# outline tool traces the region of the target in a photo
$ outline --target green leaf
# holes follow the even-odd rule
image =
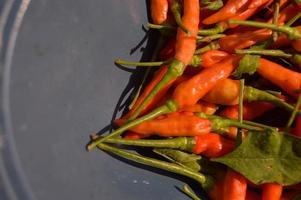
[[[243,56],[239,63],[239,65],[234,72],[233,75],[235,78],[239,79],[241,78],[243,74],[247,74],[251,75],[254,74],[259,66],[259,62],[260,56],[258,55],[251,55],[247,54]]]
[[[284,185],[292,185],[301,182],[301,139],[286,133],[274,132],[248,132],[247,136],[241,145],[237,147],[234,151],[222,157],[214,159],[212,160],[224,164],[245,176],[249,180],[256,184],[260,184],[274,182]]]
[[[153,151],[158,154],[170,161],[174,163],[178,164],[181,166],[186,167],[195,171],[199,172],[201,168],[200,164],[198,162],[201,158],[201,156],[194,154],[190,154],[179,150],[171,149],[161,149],[157,148],[159,149],[154,149]]]

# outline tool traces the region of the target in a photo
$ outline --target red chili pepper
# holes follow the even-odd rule
[[[245,177],[236,172],[229,169],[226,174],[224,182],[223,193],[223,200],[245,200],[247,191],[247,182]]]
[[[299,137],[301,137],[301,117],[297,117],[296,120],[296,126],[294,130],[294,134]]]
[[[230,79],[225,79],[220,81],[204,96],[203,100],[216,104],[225,105],[234,105],[238,104],[239,96],[239,90],[240,88],[239,81]]]
[[[221,62],[224,59],[230,55],[226,52],[218,50],[210,50],[201,55],[201,66],[205,68],[211,67],[215,65],[214,64]]]
[[[151,14],[152,20],[154,24],[160,24],[164,22],[167,18],[168,8],[168,1],[166,0],[151,0],[150,4]]]
[[[225,37],[219,39],[219,44],[221,49],[228,52],[232,53],[235,52],[235,49],[243,49],[251,46],[259,42],[265,41],[266,40],[271,37],[272,31],[268,29],[257,29],[259,30],[245,32],[243,33],[239,33],[225,36]]]
[[[257,71],[261,76],[270,81],[282,89],[286,92],[294,97],[298,97],[299,88],[301,87],[301,74],[297,72],[288,69],[280,65],[265,59],[261,58],[260,61],[260,65]]]
[[[282,185],[275,183],[265,183],[267,184],[263,184],[262,199],[263,200],[280,200],[282,192],[282,187],[283,189]]]
[[[226,20],[231,17],[236,15],[242,7],[248,3],[250,1],[248,0],[228,0],[226,4],[222,8],[212,15],[208,17],[204,20],[203,21],[204,24],[212,24]]]
[[[222,156],[232,151],[234,151],[233,150],[235,146],[235,142],[231,140],[227,139],[222,136],[218,134],[212,133],[207,133],[209,134],[200,135],[195,137],[196,144],[193,150],[193,153],[197,154],[201,154],[210,158],[213,158]]]
[[[169,40],[168,41],[164,48],[160,51],[159,55],[159,59],[162,60],[167,60],[173,57],[174,57],[175,52],[175,48],[176,38],[175,39],[174,37]]]
[[[146,121],[138,125],[131,129],[131,131],[136,132],[143,135],[159,135],[164,137],[179,136],[195,136],[207,133],[209,133],[211,129],[211,124],[209,120],[200,118],[192,114],[184,114],[186,115],[180,114],[182,115],[177,115],[165,117],[161,118],[162,119],[157,119]]]
[[[146,87],[141,95],[137,100],[133,107],[126,115],[121,118],[123,119],[128,119],[137,109],[149,94],[153,89],[160,81],[162,78],[166,73],[168,69],[168,67],[166,66],[162,66],[157,72],[154,76],[154,77],[151,81]],[[172,85],[176,79],[172,81],[160,90],[145,106],[141,111],[140,115],[144,114],[145,113],[154,107],[158,102],[166,93],[168,90]]]
[[[180,84],[178,86],[175,90],[173,95],[173,99],[177,102],[178,106],[181,107],[187,105],[193,105],[197,103],[206,93],[212,89],[219,80],[222,80],[227,78],[235,68],[238,62],[239,58],[233,56],[229,56],[229,57],[209,68],[207,68],[202,71],[197,75],[193,77],[187,81]]]

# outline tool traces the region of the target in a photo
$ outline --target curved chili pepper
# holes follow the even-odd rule
[[[160,81],[165,74],[167,73],[168,69],[168,67],[166,66],[162,66],[156,73],[151,81],[145,88],[143,91],[143,92],[137,100],[133,107],[126,115],[121,118],[124,119],[129,119],[131,116],[138,108],[145,99],[153,89]],[[161,89],[143,108],[140,113],[141,116],[143,114],[150,110],[153,106],[157,104],[160,99],[165,95],[167,91],[172,85],[175,80],[176,82],[176,79],[170,82]]]
[[[203,20],[203,23],[209,25],[207,24],[212,24],[223,21],[237,14],[240,8],[241,8],[250,1],[248,0],[229,0],[222,8],[215,13]]]
[[[298,93],[299,89],[301,86],[301,74],[297,72],[288,69],[280,65],[265,59],[261,58],[260,61],[260,65],[257,71],[261,76],[270,81],[285,91],[289,94],[295,97],[298,97]]]
[[[195,137],[196,144],[195,145],[193,149],[193,153],[197,154],[201,154],[205,156],[210,158],[214,158],[222,156],[232,151],[234,151],[233,150],[235,146],[235,142],[231,140],[225,138],[218,134],[212,133],[207,133],[209,134],[200,135]]]
[[[153,23],[158,24],[160,24],[167,20],[168,6],[168,1],[166,0],[151,0],[150,4],[151,14],[152,19]]]
[[[226,36],[220,39],[219,40],[219,44],[221,49],[231,53],[235,52],[235,49],[241,49],[249,47],[259,42],[264,41],[271,37],[272,31],[268,29],[258,29],[260,30],[251,31],[229,35]]]
[[[175,60],[170,64],[167,72],[160,81],[152,90],[139,106],[133,114],[130,119],[135,119],[140,113],[143,108],[156,94],[159,91],[166,85],[173,81],[176,77],[181,76],[186,66],[191,60],[193,55],[196,48],[196,38],[198,30],[199,20],[199,0],[184,0],[184,13],[182,19],[184,26],[190,31],[191,35],[189,36],[184,32],[180,29],[178,29],[175,55]]]
[[[226,174],[223,186],[223,200],[245,200],[247,191],[247,182],[245,177],[236,172],[229,169]]]
[[[209,91],[210,91],[219,80],[222,80],[227,78],[235,68],[238,62],[239,58],[233,56],[229,56],[229,57],[218,63],[212,67],[205,69],[197,75],[193,77],[187,81],[182,83],[178,85],[173,94],[173,98],[177,103],[179,107],[186,105],[194,105],[200,99]]]
[[[190,34],[189,30],[187,29],[183,23],[181,18],[182,10],[183,9],[181,3],[180,4],[179,0],[172,0],[171,5],[171,10],[173,14],[175,20],[177,24],[186,34]]]
[[[274,183],[265,183],[267,184],[263,184],[262,199],[263,200],[280,200],[282,192],[282,188],[283,188],[280,184]]]
[[[211,115],[215,113],[218,107],[214,104],[206,102],[200,102],[194,105],[190,105],[184,106],[177,111],[180,112],[193,112],[191,113],[198,112],[203,112],[207,114]]]

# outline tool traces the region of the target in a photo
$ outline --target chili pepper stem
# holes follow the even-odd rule
[[[216,34],[214,35],[210,35],[205,37],[201,36],[197,36],[197,42],[212,42],[210,41],[214,40],[227,36],[224,34]]]
[[[176,30],[176,27],[168,25],[160,25],[149,23],[147,25],[148,28],[155,29],[160,29],[158,30],[162,29],[165,29]]]
[[[186,183],[183,187],[182,191],[193,200],[202,200],[198,197],[197,196],[190,188]]]
[[[204,47],[200,48],[195,51],[195,54],[201,54],[207,51],[212,50],[216,50],[220,48],[220,46],[218,42],[211,42],[211,43]]]
[[[153,89],[149,94],[139,106],[129,119],[130,120],[132,120],[136,118],[140,113],[145,106],[158,92],[161,89],[171,81],[182,74],[184,70],[185,66],[184,64],[177,60],[174,60],[170,65],[167,72],[166,73],[160,81]]]
[[[297,114],[297,112],[299,108],[299,107],[301,104],[301,95],[299,95],[297,102],[293,111],[291,114],[291,115],[287,123],[286,127],[289,128],[292,124]]]
[[[241,123],[243,123],[243,100],[244,86],[245,82],[244,79],[241,79],[240,81],[239,98],[239,111],[238,116],[240,124]],[[238,145],[242,142],[242,136],[243,132],[241,128],[239,128],[238,131],[236,139],[237,146]]]
[[[280,5],[279,0],[276,0],[274,7],[273,20],[272,24],[273,23],[274,24],[278,24],[278,20],[279,14]],[[273,31],[272,36],[272,40],[275,42],[276,41],[278,37],[278,33],[275,31]]]
[[[209,119],[211,122],[211,128],[213,132],[224,133],[226,129],[232,126],[233,126],[244,129],[258,131],[262,130],[263,129],[257,126],[250,125],[246,123],[241,123],[237,120],[234,120],[214,115],[210,115],[200,112],[198,112],[194,114],[198,116],[198,117],[205,118]]]
[[[107,143],[120,144],[125,145],[136,146],[147,147],[162,148],[166,148],[179,149],[187,151],[191,151],[195,145],[195,138],[193,137],[175,137],[177,138],[167,139],[152,140],[150,139],[137,139],[133,140],[118,138],[110,138],[105,141]]]
[[[281,25],[267,23],[259,22],[244,20],[229,20],[228,23],[231,24],[236,24],[246,26],[250,26],[260,28],[266,28],[270,29],[274,31],[281,32],[287,34],[290,39],[299,39],[301,38],[301,34],[298,30],[298,29],[291,27],[283,25],[285,26],[281,26]]]
[[[290,26],[295,22],[301,17],[301,12],[299,12],[299,13],[289,20],[286,24],[286,26]]]
[[[236,49],[235,52],[237,54],[247,54],[262,55],[273,56],[277,57],[290,58],[294,55],[283,52],[285,51],[279,50],[261,50],[245,49]]]
[[[171,10],[173,14],[175,20],[178,26],[189,36],[191,35],[191,32],[187,29],[183,23],[181,18],[182,6],[178,0],[173,0],[172,3]]]
[[[218,24],[218,25],[212,28],[207,29],[203,29],[198,31],[198,35],[205,36],[210,35],[214,35],[224,32],[226,29],[226,27]]]
[[[119,156],[136,162],[154,167],[161,169],[178,174],[191,178],[195,180],[202,185],[203,188],[208,190],[212,187],[213,183],[213,178],[209,176],[201,174],[180,166],[176,164],[158,160],[156,159],[151,158],[128,152],[127,151],[116,148],[103,143],[101,143],[96,146],[101,149],[115,154]]]
[[[288,112],[292,112],[294,109],[295,108],[291,105],[271,94],[267,92],[265,92],[249,86],[246,86],[245,89],[244,96],[245,100],[250,101],[248,102],[255,101],[264,101],[269,102],[288,111]],[[299,110],[296,114],[301,115],[301,113]]]
[[[148,67],[155,66],[160,66],[164,64],[167,64],[172,61],[168,60],[166,61],[150,62],[133,62],[120,59],[116,59],[118,60],[115,60],[115,63],[120,65],[133,66],[139,67],[140,66],[144,66]]]
[[[171,100],[168,100],[166,104],[155,109],[151,112],[149,114],[145,115],[144,116],[132,121],[130,121],[116,130],[110,134],[104,137],[98,137],[98,138],[91,141],[87,146],[87,150],[89,151],[96,147],[99,144],[105,141],[110,138],[118,136],[123,132],[145,121],[150,120],[161,115],[173,112],[177,109],[177,107],[176,103]]]

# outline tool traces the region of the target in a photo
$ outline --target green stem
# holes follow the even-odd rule
[[[240,54],[247,54],[264,55],[278,57],[290,58],[294,55],[283,52],[285,51],[279,50],[261,50],[245,49],[237,49],[236,48],[235,53]]]
[[[210,41],[214,40],[227,36],[224,34],[216,34],[214,35],[210,35],[205,37],[201,36],[197,36],[197,42],[212,42]]]
[[[209,35],[214,35],[224,32],[226,29],[226,27],[219,24],[218,25],[212,28],[206,29],[202,29],[198,31],[198,35],[206,36]]]
[[[151,71],[150,67],[145,70],[145,72],[142,79],[141,84],[139,84],[138,90],[136,92],[133,99],[128,107],[130,109],[132,109],[134,105],[138,99],[142,89],[143,88],[148,77]],[[161,35],[159,38],[154,50],[153,55],[152,53],[151,61],[157,60],[156,59],[157,57],[159,52],[162,48],[165,43],[165,40],[163,36]]]
[[[155,109],[151,112],[141,117],[136,119],[137,120],[130,121],[113,132],[108,135],[104,137],[99,137],[91,141],[87,146],[87,150],[89,151],[96,147],[99,144],[105,141],[110,138],[112,138],[118,136],[125,131],[136,126],[137,125],[145,121],[150,120],[161,115],[176,111],[177,110],[177,106],[175,102],[171,100],[168,100],[165,105],[159,107]]]
[[[244,120],[243,123],[246,124],[253,126],[255,126],[265,129],[274,131],[278,131],[278,128],[270,126],[264,124],[258,123],[252,121],[248,121]]]
[[[274,24],[278,24],[278,20],[279,14],[280,5],[279,0],[277,0],[275,3],[274,8],[273,19],[272,23]],[[275,31],[273,31],[272,36],[273,41],[276,41],[278,37],[278,33]]]
[[[169,83],[176,78],[182,75],[185,68],[185,65],[181,62],[177,60],[173,60],[169,66],[168,70],[160,81],[152,90],[148,95],[138,107],[137,109],[132,115],[129,119],[130,120],[132,120],[136,118],[140,113],[143,109],[156,94]]]
[[[210,43],[204,47],[200,48],[195,51],[195,54],[201,54],[207,51],[211,50],[215,50],[220,48],[220,46],[218,42],[212,42]]]
[[[248,86],[246,88],[245,86],[244,96],[245,100],[250,101],[248,102],[255,101],[264,101],[269,102],[288,111],[289,112],[293,112],[294,108],[293,106],[289,104],[275,96],[267,92]],[[297,113],[299,116],[301,113],[299,110]]]
[[[240,82],[239,99],[239,122],[242,123],[243,123],[243,101],[244,97],[243,99],[244,93],[243,95],[244,91],[244,83],[245,83],[244,79],[241,79]],[[241,144],[242,140],[242,135],[243,133],[241,128],[238,128],[238,131],[236,139],[236,143],[237,145]]]
[[[291,27],[285,25],[283,26],[280,25],[267,23],[259,22],[244,20],[229,20],[228,23],[231,24],[236,24],[246,26],[250,26],[260,28],[266,28],[270,29],[274,31],[281,32],[287,34],[290,39],[292,40],[299,39],[301,38],[301,34],[298,29]]]
[[[295,22],[301,17],[301,12],[299,12],[299,13],[289,20],[286,24],[286,26],[290,26]]]
[[[106,140],[106,143],[120,144],[124,145],[137,146],[146,147],[161,148],[165,148],[178,149],[191,152],[193,148],[195,145],[195,138],[193,137],[175,137],[177,138],[165,139],[159,139],[155,140],[149,139],[138,139],[132,140],[128,139],[116,138],[110,138]]]
[[[179,0],[173,0],[172,3],[171,10],[173,14],[175,20],[177,24],[186,34],[191,35],[190,31],[186,28],[182,21],[181,17],[182,9],[183,9],[181,3],[180,4]]]
[[[168,25],[160,25],[149,23],[147,25],[148,28],[161,30],[162,29],[168,29],[176,32],[176,27]]]
[[[193,200],[201,200],[190,188],[186,183],[183,187],[182,191],[189,197]]]
[[[202,185],[203,188],[207,190],[211,188],[213,185],[214,179],[210,176],[208,176],[191,170],[187,168],[182,167],[176,164],[158,160],[156,159],[151,158],[132,153],[107,145],[103,143],[101,143],[97,145],[100,149],[113,153],[121,157],[143,164],[157,168],[162,169],[167,171],[185,176],[193,179]]]
[[[276,96],[282,95],[282,92],[280,91],[268,90],[264,90],[264,91],[273,95]]]
[[[233,126],[244,129],[257,131],[261,131],[263,129],[257,126],[250,125],[246,123],[240,123],[239,121],[230,119],[228,118],[224,118],[219,116],[213,115],[209,115],[202,112],[196,112],[195,115],[202,118],[206,118],[210,120],[211,124],[211,128],[213,132],[221,133],[222,134],[227,132],[229,127]]]
[[[144,66],[148,67],[155,66],[160,66],[164,64],[167,64],[171,62],[170,60],[165,61],[149,62],[133,62],[120,59],[117,59],[115,62],[116,64],[130,66],[137,66],[135,67]]]
[[[291,115],[287,123],[286,127],[289,128],[292,124],[297,114],[297,112],[299,108],[299,107],[301,104],[301,95],[299,95],[297,102],[292,113],[291,114]]]

